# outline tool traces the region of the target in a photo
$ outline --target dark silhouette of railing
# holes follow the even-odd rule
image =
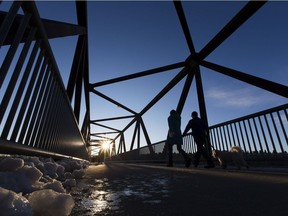
[[[218,150],[227,151],[233,146],[239,146],[243,149],[245,158],[250,161],[254,161],[271,162],[276,161],[279,163],[283,162],[288,163],[288,150],[287,127],[288,116],[287,114],[288,104],[284,104],[284,105],[269,109],[229,121],[209,127],[209,137],[212,148],[214,148]],[[166,161],[166,155],[165,140],[152,145],[155,154],[151,154],[148,147],[144,147],[118,155],[113,156],[108,160],[116,161],[120,160],[129,161],[154,161],[162,162]],[[190,133],[183,137],[183,149],[188,153],[193,155],[196,151],[196,146],[191,133]],[[177,148],[175,144],[173,151],[176,159],[178,158],[182,161],[182,156],[178,154]]]
[[[88,159],[88,155],[85,142],[79,128],[55,60],[49,44],[47,36],[43,25],[34,2],[25,1],[21,2],[16,1],[11,4],[11,8],[7,13],[1,12],[0,17],[0,39],[1,55],[3,55],[0,71],[1,102],[0,107],[0,120],[1,126],[0,153],[29,154],[52,156],[69,156]],[[24,15],[18,15],[20,9],[24,11]]]

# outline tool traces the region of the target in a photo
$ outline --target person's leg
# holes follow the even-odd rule
[[[194,163],[193,161],[194,167],[197,167],[199,164],[200,159],[201,155],[201,150],[197,144],[197,151],[194,156]]]
[[[202,144],[200,148],[201,149],[201,153],[206,160],[208,165],[204,167],[207,168],[211,168],[215,167],[215,165],[213,161],[212,160],[211,156],[209,156],[209,155],[206,148],[205,149],[204,144]]]
[[[173,164],[173,145],[171,144],[166,143],[166,144],[168,148],[168,162],[167,166],[171,166],[172,168]]]
[[[199,155],[196,155],[199,157],[198,162],[199,160],[201,155],[203,155],[203,156],[206,160],[208,164],[207,168],[213,167],[215,166],[210,156],[209,156],[207,151],[205,147],[204,148],[205,140],[205,139],[200,138],[196,138],[196,140],[194,136],[194,139],[197,145],[197,153],[195,154],[199,153]]]
[[[177,149],[180,154],[182,154],[183,157],[185,161],[185,166],[188,167],[191,165],[191,159],[186,152],[182,149],[182,145],[181,144],[177,144]]]

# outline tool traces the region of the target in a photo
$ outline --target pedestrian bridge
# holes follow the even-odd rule
[[[287,202],[288,180],[288,138],[287,134],[288,126],[287,100],[288,94],[287,79],[282,84],[273,81],[273,70],[265,79],[227,66],[229,59],[222,59],[223,66],[209,60],[210,54],[217,55],[217,47],[239,33],[238,29],[254,17],[258,13],[277,2],[255,1],[243,2],[243,6],[222,27],[210,40],[196,51],[191,27],[187,21],[188,6],[196,2],[182,1],[161,2],[173,11],[189,54],[179,62],[178,60],[166,65],[161,64],[154,68],[136,72],[95,83],[90,79],[92,74],[103,75],[107,71],[95,71],[89,66],[95,59],[90,55],[91,45],[88,37],[92,27],[97,28],[89,18],[89,5],[116,4],[116,2],[76,1],[53,2],[52,9],[49,1],[0,1],[0,155],[23,155],[57,159],[70,158],[80,161],[89,161],[93,163],[87,169],[84,177],[71,192],[76,204],[71,215],[216,215],[288,215]],[[192,106],[188,101],[189,92],[194,91],[197,100],[190,109],[198,110],[209,131],[206,142],[207,150],[215,149],[226,151],[236,145],[242,148],[250,169],[237,169],[232,165],[225,170],[219,167],[217,160],[215,169],[204,169],[201,162],[199,167],[184,168],[183,160],[174,148],[175,167],[166,167],[166,153],[165,140],[151,141],[151,130],[145,121],[146,113],[156,106],[182,82],[179,97],[172,97],[176,109],[180,115],[185,107]],[[202,78],[204,68],[228,78],[242,82],[248,86],[253,86],[283,102],[271,103],[270,107],[246,114],[239,118],[234,118],[215,125],[209,123],[212,114],[207,112],[208,105]],[[163,72],[171,76],[164,87],[159,91],[137,112],[112,97],[100,92],[99,87],[113,86],[128,80],[133,81],[137,78],[149,78],[153,75],[162,76]],[[58,64],[63,62],[63,56],[56,55],[51,46],[52,40],[56,38],[64,38],[68,41],[72,35],[76,40],[75,51],[71,61],[65,65],[64,70],[70,65],[68,76]],[[102,102],[95,102],[96,97],[130,114],[124,115],[94,118],[94,113],[101,114],[99,107]],[[52,16],[59,8],[59,4],[65,4],[61,16],[72,16],[68,10],[72,4],[75,22],[68,22],[42,17],[40,12],[40,4]],[[184,137],[183,149],[192,157],[196,150],[193,137],[189,134]],[[67,55],[71,54],[69,49],[64,44],[56,44]],[[127,122],[124,127],[117,127],[116,121]],[[138,97],[142,99],[143,95],[132,89]],[[151,8],[155,9],[152,2],[146,2]],[[261,64],[269,65],[270,61],[262,61]],[[280,55],[277,51],[269,55]],[[262,20],[265,26],[269,22]],[[195,89],[189,88],[195,83]],[[108,144],[108,148],[104,148],[104,143]],[[108,36],[107,43],[111,43]],[[177,71],[176,75],[170,71]],[[270,36],[271,31],[266,29]],[[158,121],[157,114],[154,120]]]
[[[182,113],[192,83],[196,83],[196,92],[199,106],[194,109],[199,109],[201,117],[209,129],[209,135],[207,139],[207,149],[215,148],[221,150],[226,150],[235,145],[241,146],[245,153],[245,158],[249,161],[270,164],[287,165],[288,140],[287,135],[287,107],[288,87],[284,85],[243,72],[210,62],[205,58],[212,53],[240,27],[265,5],[267,1],[247,2],[200,51],[196,53],[185,15],[185,11],[181,1],[168,2],[175,8],[190,54],[183,61],[95,83],[89,81],[89,58],[88,23],[87,1],[75,1],[77,24],[66,23],[42,18],[34,1],[1,2],[0,23],[0,61],[1,66],[0,73],[1,100],[0,111],[0,154],[14,154],[33,155],[58,158],[69,157],[87,160],[93,160],[93,149],[98,148],[99,153],[98,157],[113,161],[165,161],[165,141],[152,143],[143,118],[147,112],[154,106],[181,81],[185,82],[176,108],[178,112]],[[215,125],[209,125],[209,115],[207,115],[204,90],[202,83],[200,67],[207,68],[230,78],[238,80],[272,94],[276,97],[284,98],[285,102],[281,105],[271,104],[271,108],[254,113]],[[99,87],[163,72],[179,69],[178,73],[138,113],[130,109],[121,103],[98,91]],[[77,43],[66,87],[56,59],[49,42],[55,38],[77,36]],[[96,119],[91,118],[91,112],[98,112],[90,101],[96,96],[132,114],[131,115]],[[195,144],[190,134],[184,138],[184,148],[191,156],[195,151]],[[124,128],[113,128],[113,121],[131,119]],[[125,135],[134,125],[134,131],[131,135],[131,143],[126,142]],[[109,141],[109,150],[100,149],[104,139]],[[99,124],[104,121],[111,121],[111,126]],[[93,131],[94,126],[100,126],[103,130]],[[143,136],[139,136],[142,130]]]

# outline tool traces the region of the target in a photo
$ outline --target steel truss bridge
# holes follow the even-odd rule
[[[111,141],[111,149],[107,154],[116,158],[131,160],[153,158],[164,150],[164,141],[152,144],[142,117],[150,109],[181,81],[185,80],[181,95],[178,100],[177,111],[182,113],[191,85],[195,81],[200,114],[210,131],[210,135],[207,143],[218,149],[226,150],[235,143],[241,146],[250,158],[254,159],[261,158],[265,160],[270,155],[276,155],[275,160],[287,158],[287,148],[288,144],[287,133],[287,112],[288,104],[276,107],[216,125],[209,125],[201,76],[200,66],[257,87],[284,98],[288,98],[288,87],[253,75],[207,61],[206,57],[212,53],[243,24],[265,5],[267,1],[250,1],[197,53],[194,46],[181,1],[174,1],[170,3],[175,7],[190,54],[183,61],[95,83],[89,82],[89,71],[87,7],[87,1],[74,1],[77,15],[77,24],[73,24],[41,18],[36,5],[34,1],[12,1],[8,11],[0,11],[0,67],[0,86],[1,90],[0,119],[0,154],[18,154],[57,157],[72,157],[84,159],[89,159],[91,146],[97,145],[102,131],[91,131],[91,125],[95,125],[112,130],[115,136]],[[178,74],[139,112],[135,112],[119,102],[98,91],[98,87],[168,71],[179,68]],[[78,36],[77,44],[67,86],[64,86],[63,81],[49,42],[51,38]],[[90,98],[96,95],[131,113],[129,116],[122,116],[104,119],[91,119]],[[101,121],[109,121],[125,119],[132,119],[125,127],[120,129],[100,124]],[[124,134],[131,126],[135,126],[130,149],[126,149]],[[184,137],[184,148],[190,153],[195,152],[195,146],[190,134]],[[148,146],[140,147],[140,132],[141,128]],[[85,113],[84,119],[80,124],[80,111]]]

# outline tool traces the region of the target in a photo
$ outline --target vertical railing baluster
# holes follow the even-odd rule
[[[50,79],[47,86],[46,86],[43,97],[39,97],[40,104],[39,109],[38,108],[36,113],[35,111],[35,117],[36,117],[34,121],[32,121],[33,125],[32,127],[31,134],[29,137],[29,141],[26,141],[31,145],[39,147],[42,143],[41,142],[41,139],[39,143],[36,143],[37,140],[36,139],[44,123],[43,120],[43,116],[45,115],[48,108],[48,104],[47,102],[51,97],[51,90],[53,86],[53,77],[54,76],[50,75]]]
[[[223,134],[224,138],[224,141],[226,149],[224,150],[229,150],[228,143],[227,142],[227,138],[225,130],[225,126],[223,126],[221,127],[224,135]],[[222,136],[221,135],[221,137],[222,137]]]
[[[229,129],[229,125],[226,125],[225,127],[226,129],[229,142],[229,146],[228,151],[233,145],[231,141],[231,137]]]
[[[288,114],[286,109],[284,109],[285,117],[286,115],[286,119],[288,122]]]
[[[270,138],[271,143],[273,148],[273,153],[276,153],[277,152],[274,141],[271,131],[267,118],[266,114],[265,113],[264,117],[266,125]]]
[[[270,150],[267,140],[264,129],[261,119],[260,115],[259,117],[258,115],[258,119],[261,129],[263,138],[264,138],[265,145],[267,150],[267,153],[270,153]]]
[[[264,152],[263,149],[261,142],[260,135],[259,134],[257,125],[254,117],[252,118],[254,126],[256,133],[257,138],[258,140],[258,144],[260,148],[260,152],[263,153]]]
[[[247,119],[248,124],[250,133],[251,135],[252,141],[254,148],[255,153],[258,153],[258,149],[257,149],[254,137],[254,134],[251,126],[250,119]]]
[[[25,43],[18,60],[13,73],[11,77],[0,105],[0,122],[1,122],[5,113],[7,109],[8,104],[11,99],[13,92],[15,89],[16,84],[19,78],[20,73],[26,57],[28,52],[34,36],[36,32],[35,33],[35,29],[33,29],[30,33],[28,37],[27,42]],[[29,75],[29,71],[26,70],[25,73],[26,72],[23,77],[24,79]],[[19,91],[22,92],[24,91],[19,89],[21,86],[20,84],[20,87],[18,89],[17,94],[19,98]]]
[[[274,130],[276,134],[277,140],[278,138],[278,143],[280,147],[282,153],[284,153],[284,149],[281,141],[277,127],[275,122],[274,117],[271,111],[270,115],[274,128]]]
[[[33,110],[37,96],[39,92],[38,89],[41,89],[41,83],[45,82],[47,80],[48,74],[44,75],[46,67],[46,63],[47,59],[44,59],[38,78],[37,76],[40,65],[43,59],[43,51],[40,51],[32,76],[28,85],[28,88],[25,94],[24,100],[19,114],[17,119],[16,124],[20,126],[20,123],[23,122],[22,127],[20,133],[14,129],[14,136],[16,139],[16,133],[19,134],[18,142],[23,143],[26,132],[28,131],[29,123],[33,114]],[[26,110],[26,114],[24,118],[24,113]],[[37,79],[36,83],[35,84],[36,77]],[[35,86],[34,90],[33,91],[34,84]]]
[[[240,131],[242,141],[245,153],[246,151],[247,153],[247,151],[244,138],[243,131],[242,132],[241,122],[242,122],[242,124],[244,124],[243,121],[241,121],[239,121],[238,124]]]
[[[31,68],[32,64],[30,64],[32,62],[29,62],[29,64],[25,71],[22,77],[21,81],[19,85],[14,99],[7,118],[6,121],[2,134],[2,137],[6,139],[11,128],[12,122],[13,122],[16,115],[16,112],[20,104],[20,101],[23,95],[26,84],[31,73]],[[42,59],[39,58],[39,60],[36,64],[34,73],[32,73],[32,75],[36,73],[39,69]],[[34,61],[35,55],[34,56],[35,53],[34,52],[31,60]],[[11,84],[14,85],[15,85],[15,83]],[[33,49],[32,53],[34,51]]]
[[[249,136],[247,130],[246,123],[245,125],[245,121],[244,119],[243,124],[245,133],[247,142],[249,148],[249,152],[252,153],[253,153],[251,147]]]
[[[231,133],[232,135],[233,142],[232,146],[236,146],[236,143],[234,134],[232,126],[232,122],[230,125],[229,123]]]
[[[36,86],[33,91],[33,94],[30,101],[25,118],[23,121],[23,124],[21,132],[19,136],[18,142],[21,143],[25,143],[24,138],[25,140],[25,136],[27,133],[29,137],[30,136],[32,131],[33,124],[35,120],[36,116],[36,114],[38,111],[39,105],[41,101],[41,99],[40,99],[42,96],[49,77],[49,69],[50,68],[46,67],[43,79],[40,76],[37,81]]]
[[[18,28],[13,41],[12,42],[11,46],[9,48],[8,52],[5,57],[0,69],[0,88],[1,88],[9,69],[12,63],[14,57],[16,53],[22,38],[28,25],[29,19],[30,21],[31,16],[28,14],[23,17],[19,27]],[[2,120],[2,114],[1,112],[0,119],[0,124]]]
[[[211,136],[210,140],[212,141],[213,148],[216,148],[217,149],[215,137],[214,134],[215,136],[214,131],[214,129],[208,131],[210,131],[210,136]]]
[[[214,140],[215,145],[214,148],[219,149],[219,142],[217,140],[217,135],[216,131],[217,133],[216,128],[213,128],[212,126],[211,130],[213,134]]]
[[[219,134],[220,127],[218,128],[219,127],[216,128],[218,141],[219,145],[223,146],[221,147],[223,148],[218,150],[224,150],[223,142],[221,142],[220,132]]]
[[[288,139],[287,134],[285,130],[283,122],[279,111],[277,111],[278,118],[280,123],[283,134],[283,136],[284,136],[286,141],[286,145],[288,145]]]
[[[233,123],[236,135],[237,141],[237,145],[243,149],[241,146],[238,132],[236,122]]]
[[[34,143],[37,147],[42,149],[46,149],[47,141],[45,134],[45,132],[49,131],[51,128],[48,127],[49,124],[51,119],[52,119],[53,110],[53,106],[52,106],[54,98],[55,98],[55,89],[57,84],[52,75],[52,83],[46,97],[45,96],[45,100],[43,104],[43,112],[41,112],[41,115],[39,119],[39,127],[36,135],[36,132],[35,135],[35,139]],[[50,117],[47,119],[48,115]]]
[[[23,142],[24,144],[29,145],[30,140],[31,142],[30,146],[31,145],[34,145],[34,141],[29,139],[31,137],[33,132],[35,132],[34,129],[37,130],[38,126],[38,122],[37,121],[38,117],[38,113],[41,113],[43,108],[41,105],[42,105],[42,100],[45,100],[45,98],[47,95],[47,90],[49,89],[51,81],[51,77],[48,70],[49,70],[48,66],[46,72],[48,72],[48,80],[46,79],[44,79],[41,85],[41,87],[36,99],[35,104],[31,101],[30,105],[33,111],[32,111],[28,128],[27,129],[27,133],[24,141]],[[35,88],[34,91],[36,91]]]
[[[39,48],[38,47],[36,43],[34,46],[31,54],[27,65],[24,74],[27,76],[22,78],[25,79],[26,79],[31,69],[35,58],[37,54]],[[12,124],[11,119],[16,114],[12,113],[14,114],[10,114],[7,121],[6,120],[5,126],[2,132],[1,137],[5,139],[7,139],[11,124]],[[3,117],[5,110],[1,110],[1,116]],[[18,95],[23,92],[18,91]]]

